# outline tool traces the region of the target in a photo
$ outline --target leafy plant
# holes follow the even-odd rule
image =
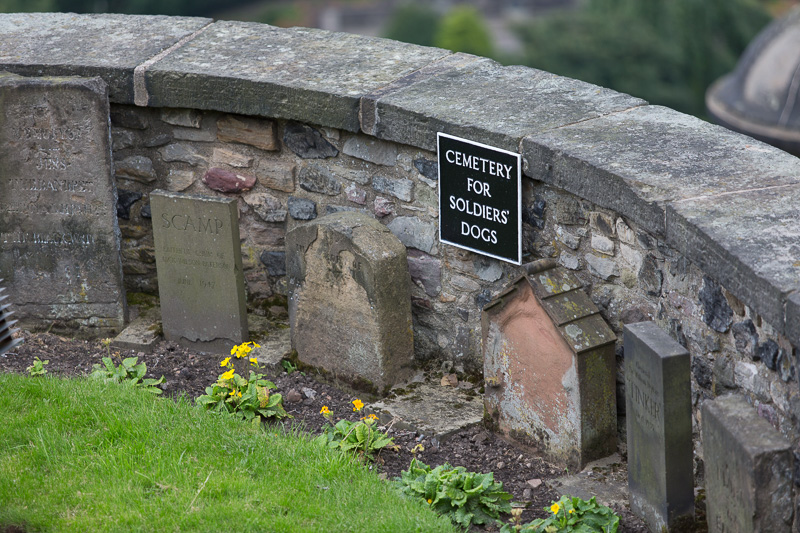
[[[44,376],[47,372],[43,365],[49,364],[49,360],[42,361],[37,355],[32,365],[27,367],[26,369],[31,377]]]
[[[525,533],[593,533],[597,532],[608,533],[616,533],[619,525],[619,518],[610,508],[598,504],[593,496],[588,502],[580,498],[563,495],[557,502],[553,502],[551,506],[543,509],[552,512],[551,516],[537,519],[526,525],[506,525],[501,529],[501,533],[512,533],[516,532]]]
[[[469,472],[463,467],[453,467],[446,463],[433,469],[415,458],[411,462],[409,470],[403,471],[397,480],[403,493],[415,498],[419,498],[425,501],[436,511],[449,516],[452,521],[466,529],[472,524],[484,524],[495,521],[501,513],[507,513],[511,511],[510,501],[512,497],[509,493],[502,491],[502,482],[495,482],[493,473],[481,473]]]
[[[281,365],[285,372],[290,376],[293,372],[297,371],[297,366],[293,364],[290,360],[286,359],[281,360]]]
[[[357,422],[341,419],[335,424],[331,424],[332,412],[324,405],[320,413],[324,415],[329,423],[315,441],[324,446],[334,449],[339,449],[345,452],[351,452],[369,460],[374,460],[373,453],[388,447],[396,449],[393,439],[375,427],[379,418],[373,414],[363,417]],[[353,411],[362,411],[364,403],[357,399],[352,402],[354,406]]]
[[[264,375],[256,373],[251,370],[248,379],[237,374],[229,356],[219,363],[221,367],[227,368],[226,372],[222,373],[214,384],[205,389],[206,394],[199,396],[196,400],[197,404],[214,411],[234,414],[244,419],[258,423],[262,419],[273,419],[292,418],[283,407],[282,394],[269,392],[277,387],[270,381],[263,379]],[[240,358],[247,357],[254,347],[260,347],[256,344],[250,342],[232,347],[231,355]],[[250,356],[249,363],[258,370],[259,366],[257,358]]]
[[[103,366],[97,363],[93,365],[93,370],[89,377],[120,383],[127,383],[133,386],[139,387],[153,394],[159,395],[164,392],[157,386],[165,381],[163,375],[158,379],[148,378],[144,378],[147,370],[145,362],[137,364],[138,357],[132,357],[123,359],[119,367],[115,366],[111,357],[102,357]]]

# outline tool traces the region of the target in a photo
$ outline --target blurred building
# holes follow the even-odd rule
[[[715,121],[729,128],[746,134],[800,156],[800,7],[796,7],[784,16],[774,21],[757,36],[742,56],[735,70],[717,81],[710,87],[706,95],[706,103],[709,113]]]

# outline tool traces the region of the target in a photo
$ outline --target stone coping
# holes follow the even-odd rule
[[[260,24],[180,17],[38,13],[0,15],[0,70],[31,76],[101,76],[109,84],[112,103],[211,110],[293,120],[352,131],[433,151],[437,130],[522,153],[526,175],[613,210],[647,230],[689,258],[767,320],[778,333],[787,335],[795,347],[800,344],[800,159],[758,141],[686,115],[614,91],[526,67],[503,67],[489,59],[381,39],[302,28],[283,29]]]

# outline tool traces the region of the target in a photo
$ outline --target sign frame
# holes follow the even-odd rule
[[[517,265],[522,265],[522,189],[521,185],[522,167],[521,154],[441,132],[437,132],[437,163],[439,175],[438,191],[439,195],[439,238],[440,242],[486,256]],[[496,239],[495,246],[500,242],[499,235],[505,236],[505,232],[500,233],[496,218],[506,210],[498,210],[496,201],[493,206],[474,201],[485,200],[486,195],[490,198],[493,182],[484,181],[491,174],[486,172],[487,162],[490,170],[515,175],[505,178],[511,182],[516,181],[516,200],[514,204],[515,214],[511,209],[507,209],[507,225],[516,228],[516,246],[507,239],[502,239],[501,247],[505,249],[506,253],[493,252],[488,240]],[[486,243],[484,246],[470,245],[468,241],[454,239],[452,225],[457,223],[468,224],[471,229],[478,228],[479,234]],[[480,210],[489,221],[488,224],[495,229],[483,228],[474,223],[477,219],[466,214],[443,203],[443,198],[449,195],[449,200],[461,201],[467,212],[471,204],[474,210]],[[443,140],[446,145],[457,144],[467,145],[474,152],[457,163],[448,159],[442,151]],[[501,169],[495,161],[475,155],[475,151],[481,155],[499,154],[501,159],[513,160],[511,169],[505,164]],[[459,192],[457,178],[463,178],[468,187],[461,187],[469,197],[460,196],[456,197],[452,192]],[[445,221],[445,217],[458,212],[457,222]],[[513,190],[513,183],[503,186],[502,182],[498,182],[505,191]],[[478,238],[468,235],[474,243]],[[508,203],[500,207],[509,207]],[[482,167],[479,171],[475,166]]]

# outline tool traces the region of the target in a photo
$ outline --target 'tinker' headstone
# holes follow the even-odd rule
[[[634,512],[645,520],[652,531],[685,531],[693,521],[694,507],[690,367],[690,354],[652,321],[625,325],[624,333],[628,462],[628,479],[631,506]]]
[[[119,232],[116,219],[116,191],[112,178],[107,87],[100,78],[27,78],[0,72],[0,277],[4,277],[17,315],[23,323],[118,330],[125,326],[126,312],[119,247]]]
[[[158,190],[150,194],[163,330],[165,338],[205,351],[225,353],[234,345],[248,340],[247,317],[236,200],[166,192]]]
[[[326,369],[345,382],[372,393],[381,394],[408,374],[413,363],[413,337],[411,313],[410,282],[405,246],[384,226],[364,213],[342,212],[320,218],[291,230],[286,236],[287,272],[289,279],[289,309],[292,332],[292,344],[303,362]]]
[[[792,455],[790,442],[782,436],[741,397],[731,395],[704,402],[702,408],[702,434],[705,469],[707,518],[710,533],[788,533],[791,529],[793,512],[792,497]]]

